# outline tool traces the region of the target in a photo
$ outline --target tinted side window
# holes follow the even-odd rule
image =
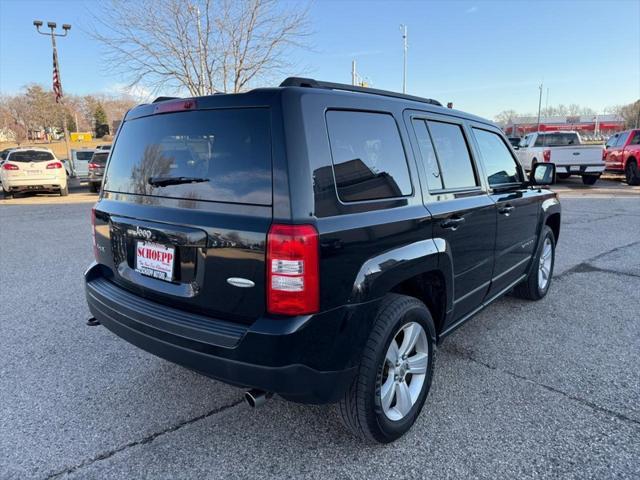
[[[458,125],[434,121],[428,121],[427,123],[432,137],[441,170],[443,184],[445,189],[452,189],[470,187],[474,187],[478,185],[472,164],[470,154],[461,127]]]
[[[619,134],[619,137],[616,143],[616,146],[619,147],[623,147],[625,144],[627,139],[630,132],[623,132]]]
[[[630,145],[640,145],[640,131],[636,131],[630,143]]]
[[[399,197],[411,194],[412,190],[407,162],[397,125],[393,117],[387,114],[345,111],[328,111],[326,117],[337,190],[340,200],[347,202]]]
[[[608,139],[606,143],[606,147],[614,147],[617,142],[619,138],[619,134],[615,134]]]
[[[414,128],[418,142],[421,155],[427,177],[427,182],[429,190],[439,190],[444,188],[442,182],[440,171],[435,152],[425,120],[415,119],[413,121]]]
[[[473,128],[474,132],[486,171],[490,186],[512,183],[519,183],[520,180],[516,164],[507,147],[499,136],[495,133],[484,130]]]

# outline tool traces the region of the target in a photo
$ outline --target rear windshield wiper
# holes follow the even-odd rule
[[[158,187],[183,184],[209,182],[209,178],[193,177],[178,176],[174,177],[148,177],[148,183],[153,186],[158,186]]]

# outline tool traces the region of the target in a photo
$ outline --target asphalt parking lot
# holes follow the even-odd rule
[[[74,192],[67,200],[43,201],[39,196],[0,202],[0,449],[0,478],[478,478],[640,478],[640,191],[614,181],[602,181],[597,189],[573,179],[558,185],[563,205],[563,220],[552,289],[544,301],[533,303],[506,296],[449,337],[438,350],[432,390],[419,420],[409,434],[390,446],[362,446],[344,431],[329,407],[300,406],[275,398],[259,410],[251,410],[242,402],[242,391],[205,378],[136,349],[102,328],[85,326],[89,314],[83,297],[82,272],[91,259],[89,214],[95,195]]]

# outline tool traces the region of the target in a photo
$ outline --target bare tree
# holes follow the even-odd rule
[[[625,128],[640,128],[640,100],[635,101],[635,102],[619,107],[617,112],[623,119]]]
[[[506,110],[497,114],[494,118],[496,122],[502,125],[506,125],[510,123],[513,119],[519,116],[517,112],[514,110]]]
[[[307,3],[282,4],[275,0],[110,0],[104,9],[97,13],[95,19],[101,26],[90,33],[106,47],[107,62],[130,80],[130,86],[143,85],[155,91],[187,89],[191,95],[204,95],[216,92],[239,92],[272,76],[280,74],[292,67],[289,54],[292,48],[303,46],[307,31]]]

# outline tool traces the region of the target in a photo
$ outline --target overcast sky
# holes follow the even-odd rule
[[[375,87],[400,91],[402,87],[402,40],[399,24],[406,23],[409,31],[408,93],[454,102],[456,108],[491,118],[502,110],[511,109],[524,113],[537,111],[538,85],[544,80],[543,106],[549,88],[549,105],[577,103],[600,111],[611,105],[629,103],[640,98],[640,1],[510,1],[380,2],[315,0],[310,11],[311,29],[310,50],[297,52],[298,70],[289,72],[337,82],[350,82],[351,60],[356,58],[359,72]],[[29,82],[51,85],[51,49],[47,38],[36,34],[31,22],[35,19],[73,24],[70,36],[58,42],[64,91],[80,94],[99,92],[118,92],[126,81],[106,69],[101,61],[102,47],[86,33],[95,3],[88,1],[52,1],[0,0],[0,93],[14,93]]]

